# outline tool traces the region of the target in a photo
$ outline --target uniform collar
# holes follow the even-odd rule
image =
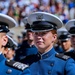
[[[2,53],[3,52],[0,52],[0,56]]]
[[[4,59],[6,58],[2,55],[4,54],[0,54],[0,62]]]
[[[52,48],[52,49],[45,53],[41,55],[41,59],[44,59],[49,57],[53,54],[56,53],[53,47]]]

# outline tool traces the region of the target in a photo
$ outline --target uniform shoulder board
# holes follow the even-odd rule
[[[57,53],[55,56],[61,59],[66,60],[72,57],[69,56],[61,53]]]
[[[6,63],[5,61],[6,65],[19,70],[22,71],[29,67],[28,65],[18,62],[11,60],[6,60]]]

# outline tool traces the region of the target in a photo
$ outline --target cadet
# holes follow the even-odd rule
[[[74,49],[73,51],[67,53],[67,55],[71,56],[75,61],[75,19],[71,19],[73,20],[70,20],[66,23],[65,28],[67,29],[71,36],[71,39],[72,45]]]
[[[8,41],[5,47],[5,50],[3,51],[7,51],[6,54],[4,54],[6,58],[10,60],[14,60],[15,54],[15,50],[16,50],[18,45],[16,41],[15,43],[15,39],[14,41],[10,36],[7,35],[8,39]]]
[[[60,36],[62,33],[65,33],[67,31],[66,28],[62,27],[57,30],[57,42],[54,44],[54,47],[55,49],[58,53],[63,53],[65,51],[62,49],[61,44],[62,42],[61,42],[61,39],[59,39]],[[63,39],[63,38],[61,37]],[[61,42],[61,43],[60,43]]]
[[[29,64],[30,66],[32,64],[34,60],[26,58],[24,57],[28,57],[26,56],[37,54],[38,51],[34,44],[34,40],[33,33],[31,30],[31,28],[27,21],[27,18],[24,18],[24,20],[25,24],[24,22],[26,31],[27,40],[23,40],[23,42],[21,46],[16,52],[17,53],[15,59],[16,60],[18,61],[19,58],[20,62]],[[16,57],[17,57],[17,58],[16,59]]]
[[[0,75],[10,75],[8,74],[13,75],[30,75],[30,72],[28,68],[28,65],[17,62],[10,60],[6,60],[6,59],[3,54],[4,48],[4,47],[7,43],[8,41],[8,37],[6,35],[7,32],[9,32],[9,28],[11,28],[15,26],[16,25],[18,24],[15,22],[15,20],[8,16],[3,14],[0,14]]]
[[[62,31],[60,35],[58,37],[59,42],[64,52],[69,52],[73,50],[71,43],[70,37],[71,37],[69,33],[67,32],[69,31],[64,31],[66,32]]]
[[[61,27],[63,23],[62,22],[59,18],[49,13],[43,12],[35,12],[31,14],[28,16],[28,21],[31,26],[32,31],[34,32],[33,37],[34,35],[34,40],[35,44],[38,49],[39,54],[41,55],[41,59],[38,61],[34,63],[30,66],[31,74],[34,75],[75,75],[75,63],[74,63],[75,61],[73,59],[66,55],[56,53],[56,52],[53,46],[54,43],[57,38],[56,30]]]

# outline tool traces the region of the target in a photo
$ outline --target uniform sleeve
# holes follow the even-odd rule
[[[70,58],[71,59],[67,60],[67,62],[65,66],[65,72],[66,74],[64,75],[75,75],[75,61],[74,60]]]

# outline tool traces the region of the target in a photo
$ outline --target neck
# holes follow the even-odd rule
[[[32,40],[28,40],[28,44],[31,46],[34,45],[34,41]]]
[[[71,47],[65,51],[68,52],[74,49]]]
[[[45,48],[41,48],[41,50],[39,47],[39,52],[42,54],[47,52],[51,50],[53,46],[54,45],[50,45],[50,46]]]

